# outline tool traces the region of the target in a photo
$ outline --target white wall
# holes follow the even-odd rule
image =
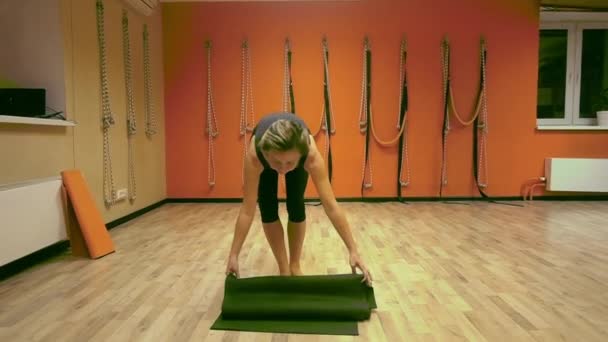
[[[0,0],[0,36],[2,37],[0,49],[0,78],[14,81],[22,88],[45,88],[47,95],[47,106],[59,111],[65,111],[64,49],[63,32],[60,8],[60,0]]]

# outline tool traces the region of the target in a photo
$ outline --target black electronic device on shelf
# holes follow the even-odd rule
[[[40,88],[0,88],[0,115],[4,115],[26,117],[41,117],[45,116],[46,106],[46,89]]]

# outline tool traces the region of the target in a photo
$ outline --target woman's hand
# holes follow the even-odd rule
[[[236,256],[231,255],[229,258],[227,265],[226,271],[226,275],[233,274],[238,278],[239,278],[239,272],[238,257]]]
[[[350,263],[353,274],[356,274],[356,268],[359,268],[362,272],[364,277],[362,281],[362,282],[366,282],[368,286],[372,286],[372,282],[373,280],[371,275],[358,253],[354,252],[350,252]]]

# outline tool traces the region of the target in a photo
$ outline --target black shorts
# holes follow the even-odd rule
[[[306,218],[305,210],[304,195],[308,180],[309,173],[301,166],[285,174],[286,196],[286,201],[289,221],[296,223],[303,222]],[[278,207],[278,173],[274,170],[270,168],[265,168],[260,175],[258,190],[258,203],[260,210],[263,223],[269,223],[279,220]]]

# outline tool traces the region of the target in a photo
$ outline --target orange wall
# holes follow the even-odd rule
[[[407,69],[409,85],[409,148],[412,184],[404,190],[404,196],[433,197],[438,195],[441,165],[442,87],[440,41],[446,33],[451,42],[454,95],[459,112],[468,115],[473,110],[479,75],[479,37],[485,35],[488,48],[488,105],[489,127],[488,144],[489,196],[518,196],[522,182],[543,174],[543,157],[608,157],[608,135],[604,132],[537,132],[535,115],[538,42],[538,6],[532,1],[494,0],[363,0],[351,2],[163,3],[166,106],[167,196],[171,198],[224,198],[241,196],[241,141],[238,133],[240,109],[241,41],[247,35],[251,45],[256,120],[265,113],[281,110],[282,105],[283,43],[287,36],[291,37],[293,56],[292,72],[297,113],[316,131],[320,119],[322,102],[322,69],[321,38],[325,34],[329,41],[332,93],[337,134],[332,141],[334,153],[334,188],[337,197],[360,197],[364,137],[357,128],[361,93],[362,43],[364,35],[369,35],[372,51],[372,100],[377,132],[386,140],[394,136],[399,94],[399,46],[402,35],[406,34],[408,47]],[[472,174],[472,129],[455,126],[450,133],[448,151],[448,183],[444,196],[478,196]],[[212,79],[220,135],[215,143],[217,183],[213,189],[207,185],[207,139],[205,132],[207,75],[204,42],[207,38],[213,40]],[[384,148],[372,142],[374,188],[366,192],[367,197],[396,197],[397,147]],[[310,182],[306,196],[317,196]],[[317,140],[322,149],[324,137]]]

